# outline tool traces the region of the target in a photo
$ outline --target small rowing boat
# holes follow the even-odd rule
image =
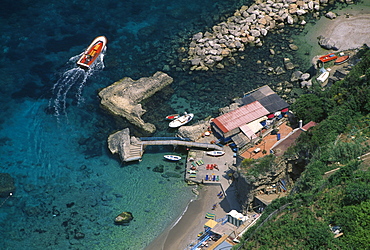
[[[225,152],[223,151],[207,151],[206,154],[212,156],[221,156],[225,154]]]
[[[349,60],[349,55],[344,55],[346,56],[342,56],[336,59],[334,63],[338,65],[343,63]]]
[[[172,120],[176,119],[181,115],[177,114],[173,114],[166,116],[167,121],[168,120]]]
[[[330,61],[338,58],[338,56],[333,53],[331,53],[320,57],[319,60],[325,63],[325,62],[329,62]]]
[[[178,161],[182,158],[180,156],[174,155],[164,155],[164,158],[171,161]]]
[[[176,128],[186,124],[192,120],[194,116],[195,115],[191,113],[189,114],[185,112],[185,114],[170,122],[169,125],[170,128]]]
[[[94,63],[99,56],[104,50],[106,46],[107,40],[105,36],[99,36],[94,39],[92,43],[91,43],[77,62],[77,65],[84,69],[89,69]]]
[[[316,79],[319,81],[323,83],[328,79],[330,73],[327,71],[323,73]]]

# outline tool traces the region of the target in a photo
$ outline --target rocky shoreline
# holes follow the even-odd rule
[[[247,45],[258,46],[262,46],[264,37],[271,31],[275,29],[281,29],[288,25],[305,25],[306,23],[304,16],[308,13],[313,13],[314,16],[319,16],[319,10],[324,6],[328,4],[329,0],[302,0],[298,1],[288,0],[266,0],[268,1],[258,0],[250,6],[243,6],[239,9],[235,11],[234,15],[230,17],[226,21],[212,27],[212,32],[199,32],[193,36],[189,45],[188,57],[187,59],[191,65],[190,70],[208,70],[213,68],[217,68],[221,69],[225,67],[222,61],[226,58],[229,60],[235,60],[232,55],[236,52],[240,51],[244,51]],[[295,51],[297,48],[292,44],[290,48]],[[346,0],[347,5],[353,3],[351,0]],[[329,18],[336,18],[330,14]]]

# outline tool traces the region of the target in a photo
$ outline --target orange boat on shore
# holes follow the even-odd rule
[[[106,37],[104,36],[98,36],[100,37],[96,37],[83,54],[79,59],[77,62],[77,65],[84,69],[89,69],[91,65],[92,65],[103,51],[106,45],[107,41]]]
[[[338,58],[338,56],[333,53],[331,53],[324,56],[322,56],[318,59],[322,62],[325,63],[325,62],[329,62],[330,61]]]
[[[336,59],[334,63],[338,65],[339,64],[341,64],[349,60],[349,55],[344,55],[346,56],[342,56]]]

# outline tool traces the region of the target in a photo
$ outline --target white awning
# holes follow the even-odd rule
[[[240,129],[248,138],[253,139],[257,137],[255,134],[256,133],[262,129],[264,127],[259,123],[265,120],[267,120],[267,117],[265,116],[262,117],[256,120],[244,125],[239,127]]]

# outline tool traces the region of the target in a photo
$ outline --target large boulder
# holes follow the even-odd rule
[[[321,47],[328,50],[338,50],[338,48],[337,48],[334,40],[330,38],[327,38],[323,36],[319,36],[318,39],[319,41],[318,42]]]
[[[114,221],[116,225],[117,224],[120,225],[124,224],[128,224],[132,219],[133,221],[133,216],[131,212],[123,212],[117,216]]]
[[[99,93],[102,106],[114,114],[126,118],[131,123],[142,129],[148,133],[154,133],[156,129],[154,125],[150,123],[146,123],[140,118],[146,111],[141,106],[140,102],[148,98],[166,86],[173,82],[173,78],[162,72],[157,72],[151,77],[144,77],[137,80],[134,80],[128,77],[122,79],[103,89]]]
[[[10,174],[6,173],[0,173],[0,197],[7,197],[12,193],[15,191],[14,180],[11,176]]]

